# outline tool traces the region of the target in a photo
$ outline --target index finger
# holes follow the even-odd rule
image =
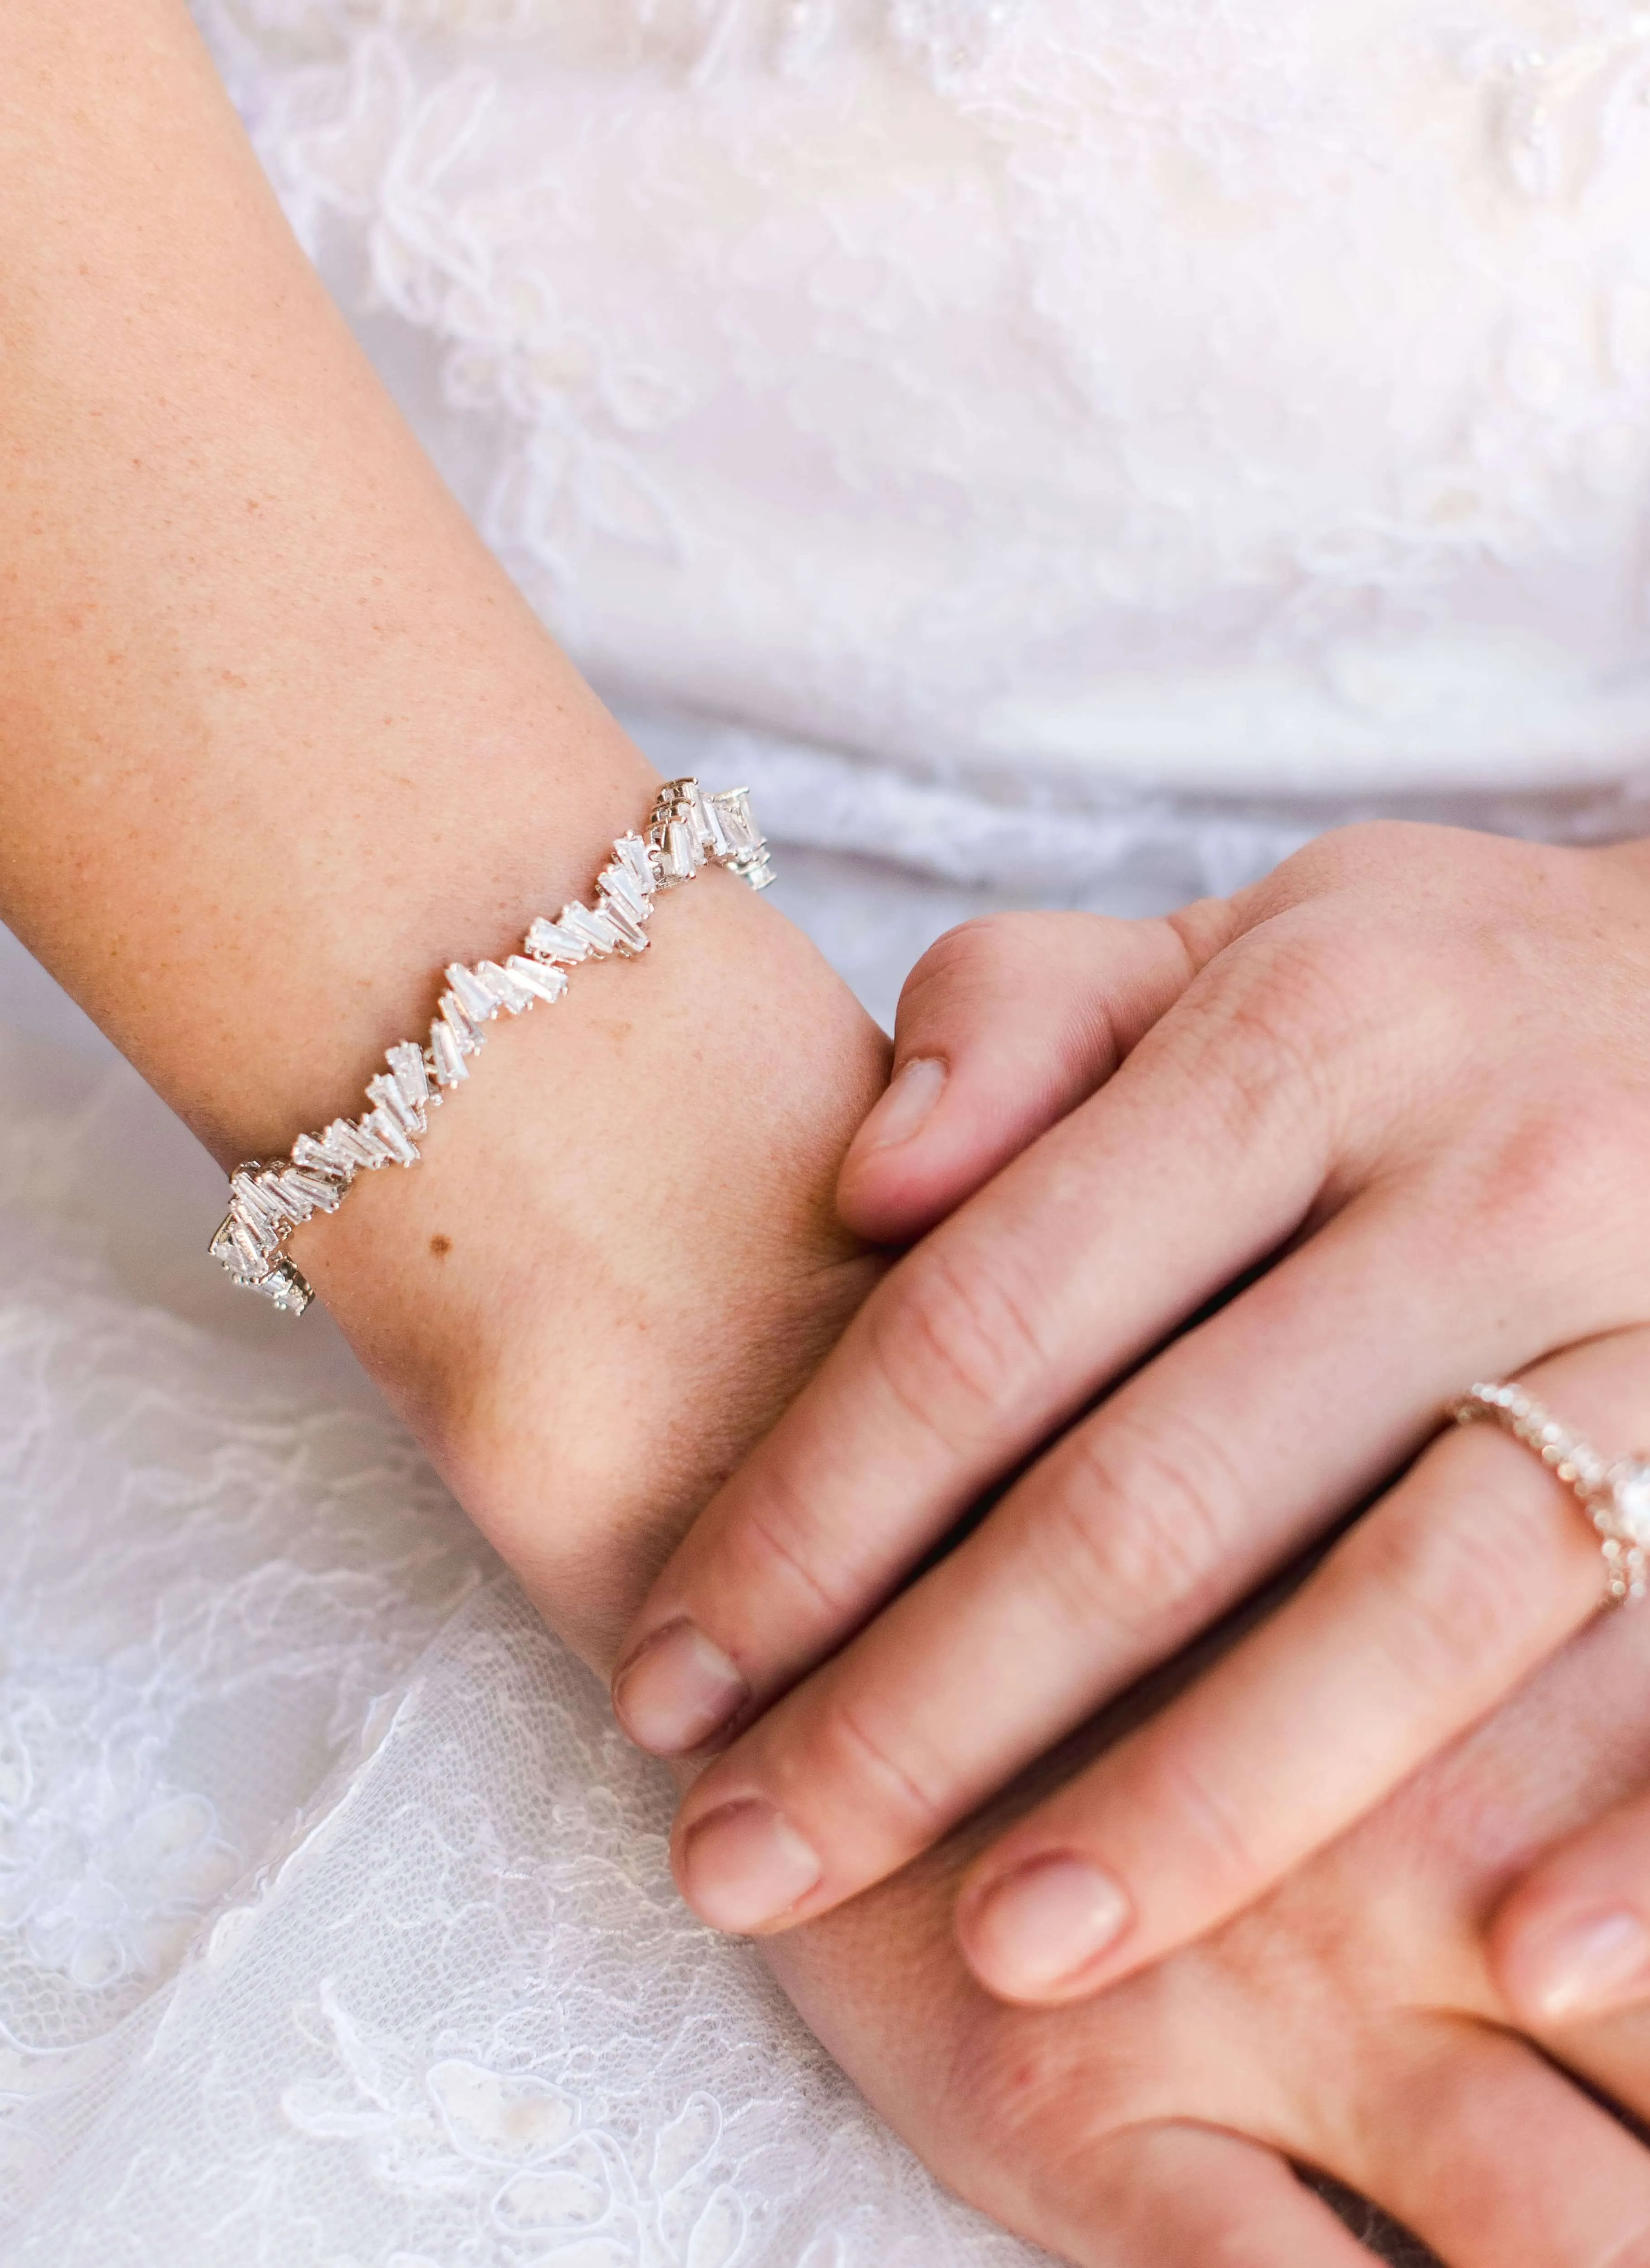
[[[1337,1142],[1328,1087],[1262,1016],[1246,1011],[1247,981],[1210,985],[1208,970],[1104,1088],[1036,1143],[884,1278],[809,1387],[702,1516],[651,1591],[622,1650],[614,1702],[630,1735],[657,1753],[686,1754],[746,1721],[858,1627],[977,1498],[1219,1290],[1291,1235],[1320,1194]]]

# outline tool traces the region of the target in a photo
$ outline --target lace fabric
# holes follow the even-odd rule
[[[293,2268],[1003,2268],[1036,2257],[942,2193],[813,2043],[749,1948],[715,1938],[681,1907],[666,1864],[670,1783],[618,1735],[599,1684],[546,1633],[318,1314],[301,1333],[279,1330],[198,1270],[199,1227],[217,1193],[217,1172],[135,1077],[48,996],[4,937],[7,992],[60,1035],[0,1037],[8,1091],[23,1099],[0,1144],[0,2257],[10,2268],[207,2268],[227,2260]]]
[[[1054,801],[1197,810],[1200,799],[1609,790],[1641,767],[1650,719],[1641,533],[1650,461],[1650,111],[1647,19],[1613,0],[1350,0],[1330,18],[1303,0],[202,0],[202,11],[288,211],[489,538],[603,689],[635,708],[736,721],[792,749],[821,747],[1011,801],[1037,781]]]

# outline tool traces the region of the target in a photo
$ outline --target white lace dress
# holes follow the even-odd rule
[[[1650,14],[1608,0],[198,0],[198,11],[289,212],[409,415],[534,602],[668,767],[750,779],[784,855],[787,901],[884,1017],[923,942],[980,904],[1040,901],[1138,909],[1241,881],[1349,809],[1417,809],[1550,833],[1634,828],[1650,733]],[[0,2257],[8,2268],[983,2268],[1032,2257],[939,2193],[808,2041],[750,1955],[688,1923],[662,1864],[668,1792],[612,1734],[600,1693],[534,1624],[318,1314],[299,1329],[237,1299],[202,1258],[217,1174],[15,947],[4,960],[0,1202]]]

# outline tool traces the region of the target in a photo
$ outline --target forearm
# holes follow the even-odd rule
[[[514,937],[548,895],[584,887],[593,853],[645,809],[650,771],[568,666],[446,494],[294,244],[179,0],[118,0],[92,12],[19,0],[0,27],[0,124],[8,191],[0,213],[0,322],[7,349],[0,544],[7,585],[0,631],[0,899],[6,917],[224,1160],[286,1144],[298,1129],[357,1101],[358,1067],[419,1022],[431,956],[475,958]]]
[[[92,12],[18,0],[0,26],[0,126],[9,194],[0,214],[0,323],[7,354],[0,519],[0,912],[224,1161],[286,1150],[296,1132],[354,1108],[384,1048],[428,1020],[441,965],[512,949],[532,916],[586,890],[613,836],[645,816],[653,777],[482,548],[393,409],[285,228],[180,4],[127,0]],[[830,1206],[836,1163],[881,1074],[880,1041],[802,939],[769,909],[716,874],[661,905],[642,961],[583,969],[564,1004],[499,1030],[470,1087],[434,1124],[422,1169],[361,1178],[340,1212],[298,1233],[297,1255],[365,1358],[560,1626],[598,1658],[667,1539],[788,1395],[864,1285],[864,1267]]]

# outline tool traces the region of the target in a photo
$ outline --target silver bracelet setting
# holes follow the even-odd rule
[[[1604,1562],[1606,1602],[1619,1605],[1642,1602],[1650,1588],[1650,1462],[1641,1454],[1608,1460],[1535,1397],[1513,1382],[1477,1382],[1449,1404],[1447,1414],[1461,1425],[1485,1420],[1496,1424],[1539,1458],[1578,1499],[1599,1535]]]
[[[335,1211],[358,1170],[417,1164],[429,1112],[469,1077],[468,1061],[484,1043],[484,1027],[503,1010],[513,1016],[566,992],[569,968],[586,961],[638,955],[648,946],[647,927],[656,894],[689,880],[708,864],[723,866],[758,890],[774,879],[768,851],[742,787],[709,795],[689,777],[663,785],[644,831],[620,836],[595,885],[593,905],[571,902],[555,918],[533,921],[519,954],[473,966],[452,963],[427,1042],[407,1041],[387,1049],[387,1068],[367,1082],[367,1108],[357,1119],[337,1119],[319,1134],[300,1134],[286,1159],[242,1164],[232,1174],[230,1209],[209,1248],[238,1285],[262,1294],[284,1313],[302,1314],[313,1289],[284,1250],[291,1231],[315,1214]]]

